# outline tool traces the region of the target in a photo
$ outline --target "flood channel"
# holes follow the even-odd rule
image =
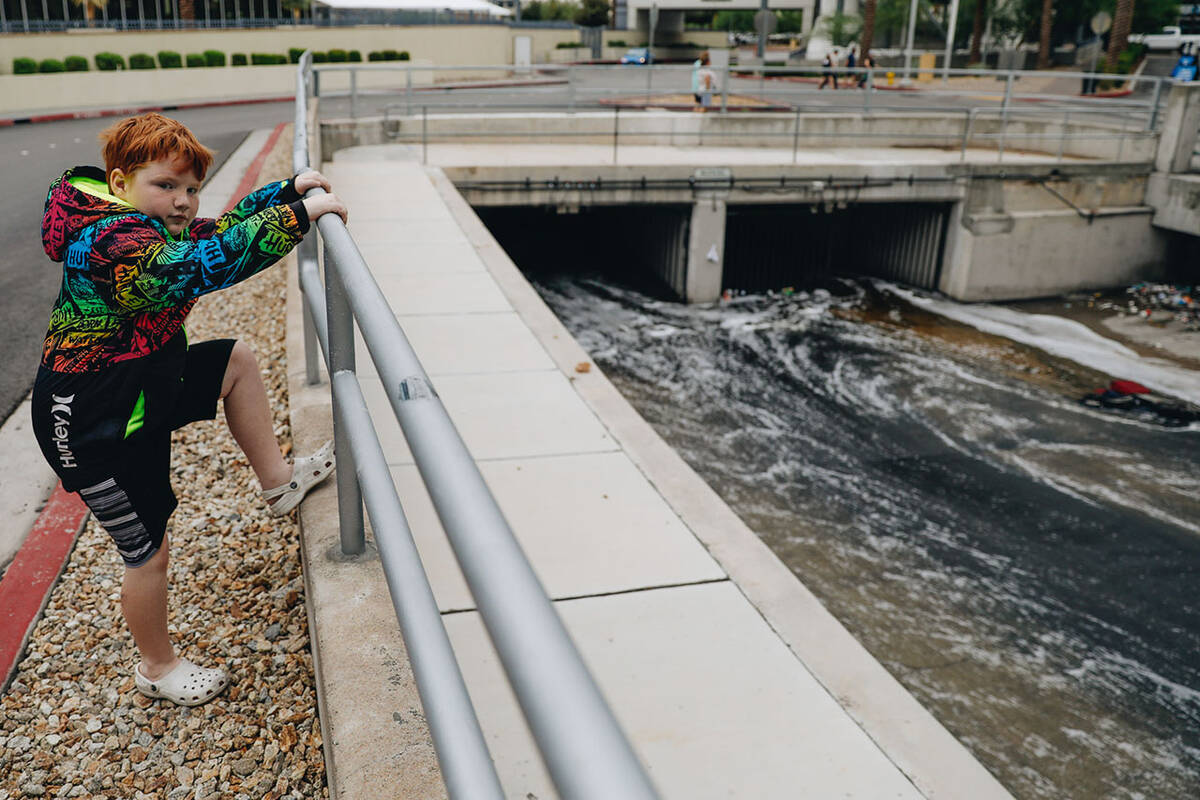
[[[748,295],[708,307],[664,301],[609,277],[568,275],[534,269],[526,271],[545,300],[630,402],[876,657],[1015,794],[1022,798],[1196,798],[1200,793],[1200,426],[1172,429],[1083,407],[1077,399],[1111,377],[1024,345],[927,313],[871,282],[832,281],[824,288],[783,295]]]

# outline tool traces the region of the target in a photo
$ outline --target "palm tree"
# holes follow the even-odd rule
[[[1115,13],[1109,41],[1106,61],[1108,69],[1113,69],[1121,52],[1126,48],[1134,7],[1134,0],[1117,0]]]
[[[194,0],[179,0],[178,8],[179,18],[185,20],[195,20]]]
[[[77,6],[81,6],[84,10],[88,28],[91,26],[97,10],[102,9],[107,5],[108,0],[72,0],[72,3]]]
[[[864,0],[862,12],[862,26],[860,38],[860,51],[864,57],[870,52],[872,46],[875,23],[877,0]]]
[[[1037,69],[1049,69],[1051,57],[1051,38],[1053,15],[1053,0],[1043,0],[1040,35],[1039,50]]]
[[[987,0],[976,0],[974,11],[974,19],[970,53],[968,60],[969,65],[981,62],[981,43],[984,27],[984,19],[987,2]]]

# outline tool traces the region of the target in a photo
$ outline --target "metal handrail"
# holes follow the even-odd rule
[[[937,73],[955,77],[992,78],[1003,81],[1003,95],[996,100],[999,107],[1008,108],[1022,101],[1054,102],[1061,106],[1104,108],[1145,117],[1148,131],[1155,127],[1164,87],[1170,85],[1171,78],[1145,75],[1115,76],[1111,73],[1005,70],[939,69]],[[658,64],[634,68],[610,64],[460,65],[451,66],[387,62],[369,64],[347,63],[315,65],[316,72],[349,72],[352,118],[358,97],[357,76],[360,71],[397,71],[405,73],[404,93],[409,107],[414,91],[438,90],[437,84],[418,86],[414,84],[413,75],[445,73],[486,73],[490,72],[553,75],[565,78],[570,98],[567,104],[573,109],[582,95],[596,97],[653,93],[655,76],[661,77],[658,91],[681,88],[661,86],[663,77],[681,76],[693,69],[690,65]],[[731,81],[759,81],[754,93],[763,98],[787,98],[802,94],[816,94],[817,90],[786,86],[768,86],[767,79],[795,76],[798,71],[814,78],[821,75],[820,67],[777,67],[754,65],[720,67],[714,103],[719,95],[719,112],[727,113]],[[1019,92],[1020,81],[1046,75],[1058,79],[1124,80],[1136,86],[1154,87],[1150,97],[1145,100],[1088,95]],[[877,79],[890,73],[887,68],[837,68],[838,75],[865,77],[861,108],[868,114],[880,102],[873,97],[888,91]],[[637,90],[626,87],[617,88],[576,85],[581,76],[614,72],[631,76],[635,68],[647,77],[643,86]],[[943,98],[977,97],[981,90],[977,87],[954,89],[935,84],[923,89],[928,95]],[[849,111],[854,105],[832,106]],[[907,104],[894,104],[897,109],[907,108]]]
[[[449,644],[353,370],[353,324],[357,322],[484,623],[558,792],[564,798],[626,799],[655,798],[657,794],[558,617],[399,324],[341,219],[328,213],[315,223],[325,245],[326,290],[322,293],[312,252],[300,252],[302,288],[314,322],[326,313],[325,331],[317,323],[313,336],[322,341],[331,377],[339,458],[339,508],[358,505],[358,481],[363,489],[367,508],[448,791],[452,798],[501,797],[500,789],[456,664],[446,665],[443,656]],[[295,170],[308,168],[307,97],[312,65],[306,53],[297,69]],[[347,524],[343,513],[342,548],[347,553],[363,552],[362,522]],[[346,470],[347,453],[354,470]]]

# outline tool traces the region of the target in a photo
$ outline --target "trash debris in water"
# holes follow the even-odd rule
[[[1182,324],[1185,330],[1193,330],[1200,331],[1200,292],[1195,291],[1200,287],[1180,286],[1170,284],[1140,283],[1130,287],[1126,291],[1128,298],[1127,305],[1119,310],[1142,317],[1150,322],[1162,324],[1174,321]]]
[[[1099,388],[1080,399],[1081,403],[1090,407],[1125,414],[1139,419],[1168,427],[1183,427],[1200,421],[1200,408],[1189,403],[1155,395],[1146,387],[1136,382],[1127,380],[1113,380],[1107,388]]]

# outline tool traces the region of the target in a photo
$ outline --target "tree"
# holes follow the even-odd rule
[[[981,47],[981,43],[984,26],[984,19],[987,0],[975,0],[975,6],[970,53],[968,59],[969,64],[979,63],[982,59]]]
[[[712,29],[733,32],[751,32],[755,30],[754,19],[755,12],[748,10],[744,11],[720,11],[713,16]]]
[[[610,6],[608,0],[582,0],[582,3],[573,16],[573,21],[578,25],[588,27],[596,27],[608,25]]]
[[[834,13],[822,18],[820,26],[821,32],[831,40],[832,44],[838,47],[845,47],[856,39],[861,28],[861,22],[857,15],[841,13]]]
[[[1134,0],[1117,0],[1113,23],[1110,36],[1106,60],[1107,67],[1110,71],[1115,68],[1120,53],[1125,49],[1131,28],[1134,6]]]
[[[94,19],[96,11],[104,8],[107,4],[107,0],[71,0],[74,5],[83,7],[88,26],[90,27]]]
[[[178,7],[179,19],[192,20],[195,20],[194,4],[194,0],[179,0]]]
[[[1042,9],[1039,42],[1039,52],[1037,65],[1038,69],[1048,69],[1050,65],[1052,44],[1051,37],[1053,24],[1053,0],[1043,0]]]
[[[862,23],[860,43],[861,51],[865,56],[869,52],[872,46],[875,26],[877,0],[865,0],[863,7]]]
[[[303,11],[309,10],[310,6],[311,0],[282,0],[282,6],[284,10],[291,12],[294,20],[299,20]]]

